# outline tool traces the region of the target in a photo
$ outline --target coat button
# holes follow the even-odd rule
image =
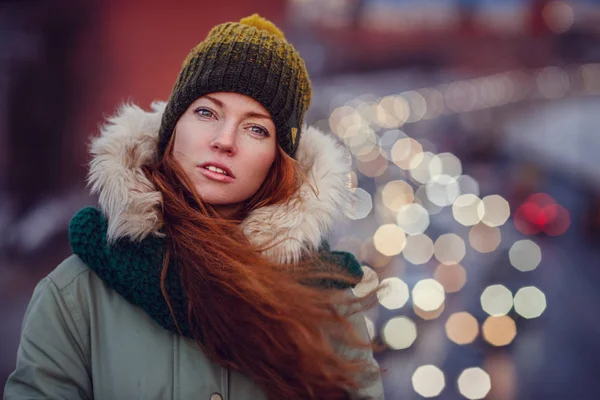
[[[223,398],[221,394],[217,393],[213,393],[210,397],[210,400],[223,400]]]

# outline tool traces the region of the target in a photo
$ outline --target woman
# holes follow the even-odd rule
[[[122,107],[93,142],[89,179],[102,209],[84,208],[71,220],[69,238],[74,253],[37,285],[25,317],[16,368],[5,386],[5,399],[44,398],[71,399],[316,399],[383,398],[378,368],[373,358],[360,305],[348,289],[361,278],[361,267],[349,253],[329,252],[323,238],[333,220],[348,211],[351,197],[346,183],[350,165],[345,152],[332,137],[301,125],[312,95],[303,60],[273,24],[255,15],[234,23],[218,24],[186,59],[167,104],[154,104],[152,113],[131,105]]]

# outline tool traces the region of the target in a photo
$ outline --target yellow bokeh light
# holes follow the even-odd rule
[[[440,307],[439,306],[436,310],[430,311],[425,311],[419,308],[417,305],[413,304],[413,310],[417,316],[424,320],[432,320],[438,318],[442,314],[445,309],[445,303],[442,303]]]
[[[416,369],[411,378],[412,384],[415,392],[425,398],[430,398],[438,396],[441,393],[445,386],[445,377],[443,372],[437,367],[433,365],[423,365]]]
[[[385,206],[392,212],[397,212],[405,205],[413,203],[414,199],[414,192],[411,185],[404,181],[400,180],[393,180],[385,184],[382,191],[382,200]]]
[[[431,179],[429,165],[433,159],[435,155],[430,152],[423,152],[421,156],[413,158],[410,167],[410,174],[413,179],[417,182],[423,184],[427,183]]]
[[[455,293],[461,290],[464,286],[467,280],[466,271],[462,265],[458,264],[453,265],[449,265],[439,264],[434,273],[434,279],[442,284],[446,293]]]
[[[450,153],[441,153],[434,156],[429,163],[429,171],[431,178],[440,175],[446,175],[450,176],[454,178],[458,178],[462,173],[462,165],[460,160],[454,154]]]
[[[361,266],[364,274],[361,280],[352,290],[357,297],[365,297],[379,286],[379,281],[378,276],[376,272],[370,268],[366,266]]]
[[[491,380],[488,374],[480,368],[476,367],[465,369],[458,378],[458,387],[461,394],[468,399],[473,400],[484,399],[491,389]]]
[[[375,108],[374,117],[374,122],[385,128],[391,128],[403,125],[409,117],[410,113],[410,107],[406,100],[400,96],[386,96],[381,99]]]
[[[457,197],[452,206],[452,213],[457,222],[465,226],[472,226],[478,224],[483,218],[485,214],[485,209],[482,201],[475,194],[464,194]]]
[[[545,296],[543,292],[534,286],[530,286],[519,289],[514,298],[514,304],[515,310],[518,314],[527,319],[537,318],[543,313],[547,305]]]
[[[405,305],[409,298],[409,289],[406,283],[396,277],[382,279],[381,285],[381,289],[378,291],[377,296],[380,304],[384,307],[390,310],[393,310],[401,308]]]
[[[429,214],[425,208],[419,204],[412,203],[404,206],[398,211],[396,219],[399,226],[409,235],[414,235],[423,233],[428,227],[430,223]]]
[[[434,245],[434,254],[437,260],[443,264],[450,265],[460,263],[466,255],[466,247],[462,238],[455,234],[451,233],[439,236]]]
[[[516,325],[513,319],[505,315],[503,316],[491,316],[487,318],[482,327],[482,335],[487,342],[495,346],[505,346],[511,343],[516,336],[517,332]]]
[[[360,250],[360,259],[371,266],[377,268],[382,268],[388,265],[393,257],[384,255],[377,250],[372,239],[366,241],[361,245]]]
[[[346,106],[342,106],[335,109],[331,114],[329,118],[329,125],[332,132],[341,137],[343,134],[343,128],[348,128],[345,126],[340,126],[345,117],[352,115],[356,111],[352,107]]]
[[[388,161],[383,155],[379,154],[374,160],[365,162],[361,160],[357,160],[357,166],[360,172],[364,175],[368,177],[374,177],[381,176],[385,172],[388,167]]]
[[[468,312],[458,312],[451,315],[446,322],[445,327],[446,334],[451,341],[460,345],[465,345],[474,342],[479,333],[479,325],[476,319]]]
[[[413,344],[417,337],[417,328],[415,323],[407,317],[402,316],[400,317],[395,317],[389,320],[384,326],[382,330],[382,339],[389,347],[395,350],[400,350],[408,348]]]
[[[495,251],[500,245],[502,237],[500,229],[497,227],[490,227],[484,224],[477,224],[470,229],[469,236],[469,241],[472,247],[477,251],[481,253],[487,253]]]
[[[443,286],[438,282],[433,279],[423,279],[415,284],[412,291],[412,295],[413,303],[422,310],[427,312],[439,309],[445,301],[445,292]]]
[[[507,221],[510,216],[510,207],[508,202],[502,197],[498,195],[491,195],[485,197],[482,199],[483,205],[485,211],[482,220],[482,222],[489,226],[494,227],[503,225]]]
[[[374,143],[370,141],[366,141],[366,142],[356,146],[349,148],[354,155],[357,160],[365,163],[376,160],[378,157],[383,156],[381,149]]]
[[[497,284],[489,286],[484,290],[480,298],[481,306],[485,312],[492,316],[499,316],[506,315],[511,309],[513,305],[513,299],[512,294],[509,289],[502,285]]]
[[[411,235],[406,237],[406,244],[402,252],[403,255],[406,260],[413,264],[418,265],[427,263],[433,255],[434,249],[433,241],[427,235],[421,234],[416,235]]]
[[[393,256],[401,253],[406,244],[406,236],[404,231],[398,226],[394,224],[387,224],[379,227],[372,238],[376,249],[382,254],[386,256]]]
[[[419,142],[412,138],[401,138],[394,144],[390,152],[392,160],[399,168],[406,170],[410,169],[411,163],[415,157],[422,156],[423,150],[422,146]]]
[[[509,259],[512,266],[517,269],[523,272],[531,271],[537,268],[541,262],[542,258],[541,249],[537,244],[530,240],[521,240],[514,243],[509,251]]]

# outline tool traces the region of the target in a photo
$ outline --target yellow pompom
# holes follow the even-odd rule
[[[267,31],[273,34],[282,39],[285,39],[284,34],[270,21],[266,19],[261,17],[257,13],[250,16],[243,18],[239,23],[255,27],[259,29]]]

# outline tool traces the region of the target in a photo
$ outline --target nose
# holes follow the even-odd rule
[[[211,142],[211,147],[213,150],[225,153],[229,155],[235,154],[236,150],[236,145],[235,141],[236,137],[236,131],[234,127],[223,126],[220,130],[216,133]]]

